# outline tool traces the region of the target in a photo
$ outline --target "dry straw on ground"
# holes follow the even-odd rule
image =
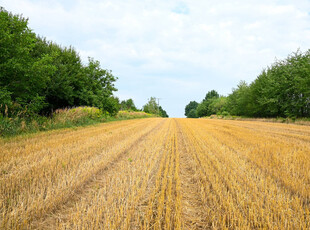
[[[91,127],[52,131],[31,136],[0,140],[0,229],[251,229],[256,228],[289,229],[310,229],[310,126],[302,126],[261,122],[193,119],[172,119],[152,118],[148,119],[114,122]]]

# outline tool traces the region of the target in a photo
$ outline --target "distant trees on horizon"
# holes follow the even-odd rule
[[[147,103],[143,106],[142,110],[147,113],[154,114],[158,114],[158,116],[163,117],[169,117],[167,113],[162,107],[157,104],[156,99],[155,97],[151,97]]]
[[[261,73],[252,83],[248,84],[244,81],[240,81],[236,88],[233,88],[232,93],[227,96],[221,96],[214,90],[208,92],[203,100],[199,103],[192,101],[185,107],[185,117],[200,117],[209,116],[212,114],[234,115],[252,117],[294,117],[298,118],[305,117],[310,117],[310,50],[303,53],[299,50],[291,54],[284,60],[278,60],[270,66],[263,70]]]

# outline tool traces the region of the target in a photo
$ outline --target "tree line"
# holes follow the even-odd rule
[[[217,91],[213,90],[208,92],[203,100],[199,103],[195,101],[191,101],[185,108],[185,117],[194,118],[208,116],[214,114],[231,115],[262,118],[260,117],[286,117],[295,118],[310,117],[310,50],[303,53],[299,49],[283,60],[277,60],[270,66],[263,70],[259,75],[252,83],[248,84],[242,80],[235,89],[234,87],[232,91],[228,96],[220,96]]]
[[[166,111],[160,106],[156,103],[156,99],[155,97],[151,97],[148,102],[148,103],[145,104],[142,109],[143,109],[144,112],[152,114],[158,114],[158,116],[163,117],[169,117]]]
[[[117,90],[114,84],[117,79],[112,73],[112,71],[102,68],[99,61],[89,58],[87,64],[83,64],[81,58],[76,50],[72,46],[64,47],[37,35],[28,27],[28,20],[20,15],[15,15],[0,6],[0,115],[9,117],[20,116],[30,117],[36,114],[45,115],[49,115],[59,108],[67,108],[79,106],[91,106],[99,108],[109,115],[114,116],[120,109],[137,111],[132,99],[121,101],[112,94]]]
[[[113,92],[117,90],[114,85],[116,78],[110,70],[102,69],[99,62],[91,58],[88,59],[88,64],[84,65],[77,51],[72,47],[63,47],[53,42],[38,36],[28,27],[28,20],[19,15],[14,15],[0,8],[0,104],[2,105],[1,112],[4,113],[5,111],[11,115],[39,113],[49,113],[54,110],[60,108],[85,105],[98,107],[112,114],[117,112],[115,105],[117,102],[113,96]]]

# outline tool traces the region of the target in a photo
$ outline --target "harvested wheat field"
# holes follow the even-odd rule
[[[0,229],[259,229],[310,229],[310,127],[287,124],[268,123],[251,121],[234,121],[195,119],[172,119],[151,118],[147,119],[114,122],[83,128],[53,131],[5,140],[0,140]]]

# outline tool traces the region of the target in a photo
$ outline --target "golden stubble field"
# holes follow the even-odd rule
[[[261,229],[310,229],[310,127],[294,125],[249,121],[233,121],[194,119],[173,119],[151,118],[147,119],[113,122],[90,127],[46,132],[26,137],[19,137],[8,140],[0,140],[0,229]]]

